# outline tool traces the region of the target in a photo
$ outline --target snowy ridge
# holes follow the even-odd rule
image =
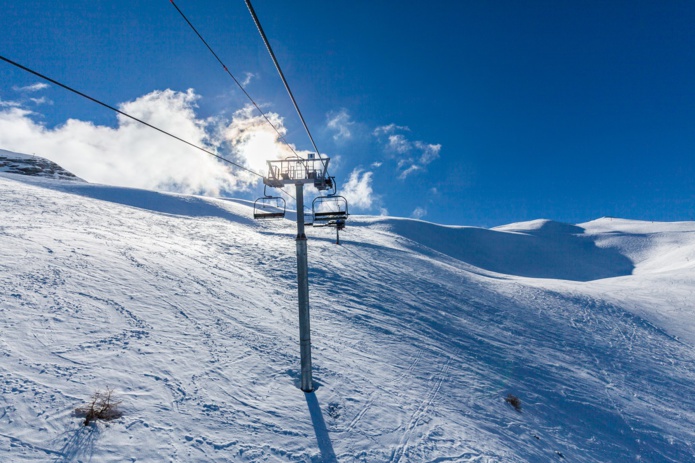
[[[545,220],[526,224],[515,224],[494,229],[443,226],[422,221],[403,219],[372,219],[370,223],[377,223],[389,230],[414,242],[479,268],[502,274],[539,278],[547,278],[586,281],[632,274],[633,264],[629,258],[612,247],[597,247],[595,236],[585,234],[582,227]]]
[[[17,153],[0,149],[0,172],[43,177],[66,180],[84,181],[52,161],[36,156]]]
[[[0,174],[0,285],[0,387],[0,461],[159,461],[520,462],[695,461],[695,315],[693,311],[695,223],[660,224],[604,219],[575,226],[542,221],[487,230],[389,218],[355,218],[337,247],[327,230],[308,230],[316,394],[305,395],[298,388],[298,353],[293,225],[290,221],[256,223],[244,203],[4,174]],[[95,391],[109,386],[123,399],[124,417],[84,428],[71,413]],[[503,402],[509,392],[522,399],[521,413]]]

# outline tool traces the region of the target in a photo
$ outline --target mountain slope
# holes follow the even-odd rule
[[[476,232],[474,246],[456,238],[469,230],[395,219],[356,218],[335,246],[329,230],[309,230],[310,286],[316,394],[303,394],[298,388],[298,338],[293,224],[289,221],[256,223],[243,203],[0,174],[0,285],[1,332],[0,341],[0,460],[25,461],[388,461],[524,462],[529,461],[694,461],[695,423],[695,340],[686,334],[695,317],[686,300],[692,300],[695,224],[652,224],[604,219],[575,227],[544,222]],[[114,387],[125,415],[118,420],[84,428],[72,412],[97,390]],[[496,245],[507,239],[519,255],[533,260],[536,250],[559,249],[587,262],[576,274],[562,268],[572,260],[542,252],[533,264],[522,258],[505,262]],[[605,273],[591,271],[592,255],[617,264]],[[522,399],[521,413],[503,402],[509,392]],[[550,258],[555,274],[536,274]],[[478,244],[491,253],[475,255]]]
[[[31,176],[35,176],[66,180],[83,181],[73,174],[52,161],[36,156],[17,153],[0,149],[0,172],[4,172]]]

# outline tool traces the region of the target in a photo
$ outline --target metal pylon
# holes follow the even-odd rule
[[[268,174],[264,179],[264,185],[278,188],[287,185],[294,184],[296,188],[297,214],[297,232],[296,241],[297,269],[300,348],[301,370],[301,391],[310,392],[314,391],[312,373],[310,318],[308,269],[307,238],[305,233],[303,184],[312,184],[321,191],[328,188],[329,177],[327,175],[328,158],[308,159],[295,158],[273,161],[268,161]]]
[[[313,391],[311,355],[310,314],[309,297],[308,272],[307,239],[304,228],[303,199],[303,184],[296,184],[297,212],[297,229],[296,244],[299,318],[301,370],[301,389],[305,392],[309,392]]]

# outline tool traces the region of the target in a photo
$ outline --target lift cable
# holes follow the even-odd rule
[[[293,153],[298,157],[300,157],[287,141],[279,130],[270,120],[264,112],[246,90],[239,81],[229,70],[212,48],[175,2],[174,0],[170,0],[170,2],[175,8],[181,16],[204,44],[223,68],[225,72],[229,75],[244,94],[263,117],[268,124],[275,130],[280,140],[284,142]]]
[[[267,38],[253,7],[251,4],[250,0],[244,0],[250,12],[260,34],[271,57],[286,89],[312,144],[319,159],[321,159],[320,153],[313,138],[306,122],[300,110],[288,83],[282,71],[278,61]]]
[[[62,83],[9,59],[0,54],[0,59],[10,64],[78,95],[100,105],[117,113],[131,119],[157,131],[197,149],[239,169],[250,173],[263,179],[262,175],[248,168],[227,159],[207,149],[188,141],[162,129],[131,115]],[[282,189],[279,189],[284,193],[294,200],[294,196]]]

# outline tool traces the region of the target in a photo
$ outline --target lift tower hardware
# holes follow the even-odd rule
[[[306,159],[297,157],[280,160],[273,160],[267,161],[268,167],[268,174],[263,179],[264,184],[271,187],[280,188],[289,184],[301,185],[314,183],[315,188],[322,191],[332,188],[333,182],[327,173],[329,158],[311,158]]]
[[[281,160],[268,160],[268,174],[263,179],[264,184],[271,187],[280,188],[289,185],[294,184],[296,188],[297,214],[297,228],[296,245],[300,343],[301,371],[301,389],[305,392],[310,392],[314,390],[312,377],[310,323],[308,272],[307,253],[307,239],[305,233],[303,188],[305,184],[312,184],[321,191],[332,188],[333,182],[327,173],[329,158],[315,158],[312,154],[306,159],[298,157]]]

